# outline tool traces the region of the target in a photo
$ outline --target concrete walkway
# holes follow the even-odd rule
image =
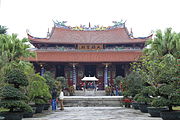
[[[58,111],[52,112],[47,112],[47,111],[42,114],[36,114],[34,117],[36,118],[25,118],[22,120],[162,120],[161,118],[157,118],[149,117],[149,114],[147,113],[142,113],[138,110],[130,109],[119,107],[66,107],[64,111],[56,110]]]

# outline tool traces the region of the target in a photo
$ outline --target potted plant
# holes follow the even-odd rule
[[[150,102],[151,104],[152,99],[149,94],[150,92],[148,91],[152,91],[149,89],[151,89],[151,85],[150,87],[148,83],[143,84],[145,85],[142,90],[139,94],[138,99],[137,97],[137,102],[139,102],[139,107],[140,111],[144,113],[148,113],[148,109],[146,108],[150,107]]]
[[[180,59],[179,61],[180,55],[180,49],[179,44],[180,46],[179,37],[180,39],[180,34],[178,33],[173,32],[171,28],[167,28],[164,32],[164,33],[160,30],[157,31],[155,37],[151,40],[147,42],[147,46],[148,45],[152,47],[147,47],[144,51],[145,54],[150,58],[149,60],[152,64],[154,61],[154,59],[157,59],[161,62],[157,62],[159,66],[155,67],[150,66],[149,68],[153,68],[148,70],[148,71],[153,73],[156,76],[149,80],[153,81],[154,78],[158,78],[159,79],[155,79],[155,82],[158,83],[159,87],[159,91],[160,97],[159,102],[161,106],[167,106],[169,110],[162,111],[160,114],[163,120],[178,120],[180,117],[180,111],[176,111],[171,108],[174,106],[178,106],[180,103],[180,92],[179,94],[180,88],[180,71]],[[158,75],[154,73],[158,70]]]
[[[108,85],[105,89],[105,92],[107,96],[110,96],[112,92],[112,88],[109,86]]]
[[[151,116],[152,117],[160,117],[160,112],[164,110],[167,110],[167,107],[162,106],[162,102],[166,102],[164,100],[160,95],[161,95],[159,91],[159,86],[158,85],[156,86],[151,86],[151,89],[149,89],[149,94],[151,94],[152,98],[152,102],[150,103],[151,105],[151,107],[148,107],[148,112]]]
[[[122,101],[123,105],[127,108],[130,108],[132,103],[132,99],[127,96],[124,96],[123,100]]]
[[[51,97],[51,96],[48,85],[46,84],[46,80],[41,76],[39,74],[35,74],[34,77],[34,81],[31,82],[29,88],[29,94],[31,101],[32,101],[36,104],[32,106],[38,107],[36,109],[36,113],[40,113],[42,112],[44,108],[44,104],[46,104],[48,99],[52,98]]]
[[[134,98],[133,96],[132,105],[132,107],[137,110],[139,110],[139,102],[137,102],[137,100],[140,95],[141,94],[136,94]]]
[[[160,91],[162,99],[160,100],[161,106],[167,106],[168,108],[168,110],[163,111],[162,110],[160,114],[163,120],[176,120],[180,118],[180,111],[178,110],[173,110],[173,106],[179,106],[180,104],[180,93],[179,95],[180,88],[177,88],[176,84],[175,86],[173,85],[164,85],[160,87]]]
[[[123,95],[124,97],[130,99],[131,101],[132,106],[137,109],[137,108],[139,104],[137,101],[133,100],[137,93],[138,94],[142,89],[142,79],[139,73],[135,71],[132,71],[131,73],[121,80],[122,81]]]
[[[156,103],[160,106],[168,107],[168,110],[164,110],[160,112],[160,116],[161,116],[163,120],[175,120],[180,118],[180,111],[176,111],[172,109],[174,105],[175,106],[176,106],[180,105],[180,93],[179,95],[180,87],[180,73],[179,75],[180,68],[178,65],[178,61],[172,55],[168,54],[164,56],[163,60],[161,60],[159,64],[162,66],[156,69],[160,69],[161,71],[160,73],[162,74],[158,82],[158,92],[160,97],[159,98],[157,102],[154,103]]]
[[[10,70],[6,71],[5,75],[4,76],[4,80],[6,84],[2,88],[1,86],[0,95],[0,99],[1,97],[0,103],[0,107],[6,108],[10,111],[1,113],[2,114],[0,115],[5,117],[5,119],[12,120],[21,120],[23,116],[23,113],[27,111],[28,112],[32,112],[32,108],[27,104],[26,104],[25,100],[29,99],[27,97],[21,90],[23,86],[27,86],[29,84],[26,76],[23,71],[17,68],[13,68]]]
[[[57,80],[55,79],[54,78],[53,74],[51,72],[47,71],[43,74],[43,78],[45,78],[46,82],[47,86],[48,84],[49,90],[50,91],[54,90],[53,89],[53,88],[57,88],[56,84]],[[50,102],[51,96],[47,95],[49,96],[44,96],[44,100],[45,102],[44,106],[44,110],[48,110],[50,106]]]
[[[148,107],[148,112],[151,116],[152,117],[160,117],[160,112],[165,110],[169,110],[167,109],[169,108],[162,106],[161,102],[165,102],[162,97],[159,96],[154,98],[153,99],[151,103],[151,107]]]
[[[69,86],[68,89],[70,96],[73,96],[75,92],[74,87],[75,86]]]

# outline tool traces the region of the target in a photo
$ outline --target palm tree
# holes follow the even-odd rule
[[[5,26],[1,26],[0,24],[0,34],[6,34],[7,30],[7,29]]]
[[[157,30],[155,38],[150,40],[145,44],[150,45],[150,48],[146,48],[144,51],[145,54],[148,55],[149,55],[154,58],[158,57],[162,57],[168,54],[170,54],[174,56],[176,58],[178,58],[180,54],[179,51],[180,53],[180,33],[178,33],[178,34],[174,32],[173,33],[171,28],[167,28],[164,33],[160,30]]]
[[[33,55],[34,54],[27,49],[30,48],[30,45],[26,43],[29,41],[25,38],[21,40],[19,39],[18,39],[16,34],[8,35],[3,34],[1,35],[0,36],[0,56],[6,56],[8,62],[16,61],[20,61],[22,59],[20,58],[25,58],[29,57]]]

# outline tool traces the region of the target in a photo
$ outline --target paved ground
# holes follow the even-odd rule
[[[36,114],[34,117],[36,118],[26,118],[22,120],[162,120],[161,118],[157,118],[149,117],[149,114],[147,113],[142,113],[138,110],[130,109],[119,107],[66,107],[64,111],[56,110],[58,111],[52,112],[45,112],[42,114]]]

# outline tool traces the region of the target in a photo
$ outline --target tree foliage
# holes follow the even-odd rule
[[[47,71],[43,74],[44,79],[45,77],[46,82],[49,87],[50,91],[54,90],[52,89],[56,87],[55,84],[56,80],[54,78],[53,74],[51,72]]]
[[[122,82],[123,90],[123,95],[126,96],[131,96],[133,97],[137,94],[142,90],[142,86],[143,82],[139,73],[137,72],[132,72],[124,78],[121,82]]]
[[[16,68],[15,68],[5,74],[4,77],[4,78],[6,85],[5,84],[2,88],[1,86],[0,96],[1,100],[0,101],[0,107],[6,108],[11,110],[10,111],[10,112],[19,111],[32,111],[32,110],[25,102],[28,98],[21,90],[20,86],[27,86],[28,84],[28,80],[23,71],[19,70]],[[12,72],[13,71],[15,72]]]
[[[22,86],[27,86],[28,84],[28,80],[26,76],[23,71],[22,71],[19,69],[15,69],[17,68],[7,71],[4,78],[5,82],[9,83],[10,84],[14,84],[16,88],[19,88],[20,84]]]
[[[0,35],[0,56],[6,56],[6,58],[8,62],[15,61],[19,61],[22,59],[20,58],[25,58],[33,56],[34,54],[27,49],[30,48],[30,45],[26,43],[29,41],[25,38],[21,40],[19,39],[18,39],[16,34],[11,34],[13,35]]]
[[[133,70],[139,72],[150,86],[148,87],[151,88],[147,91],[149,96],[150,95],[154,97],[153,98],[152,105],[156,107],[164,106],[168,106],[170,111],[171,109],[172,111],[172,106],[175,105],[180,105],[180,73],[180,64],[178,59],[180,58],[180,34],[178,33],[172,32],[172,28],[167,28],[163,34],[161,31],[162,30],[158,30],[154,39],[148,41],[147,45],[150,45],[150,48],[146,48],[144,51],[144,55],[146,55],[141,58],[140,62],[136,63],[133,64]]]
[[[7,27],[0,25],[0,34],[6,34],[7,30]]]
[[[31,101],[35,102],[37,104],[43,104],[47,103],[47,99],[48,101],[51,97],[50,90],[49,92],[49,87],[46,83],[46,81],[43,77],[38,74],[35,74],[33,77],[33,81],[31,82],[28,90],[29,96]]]

